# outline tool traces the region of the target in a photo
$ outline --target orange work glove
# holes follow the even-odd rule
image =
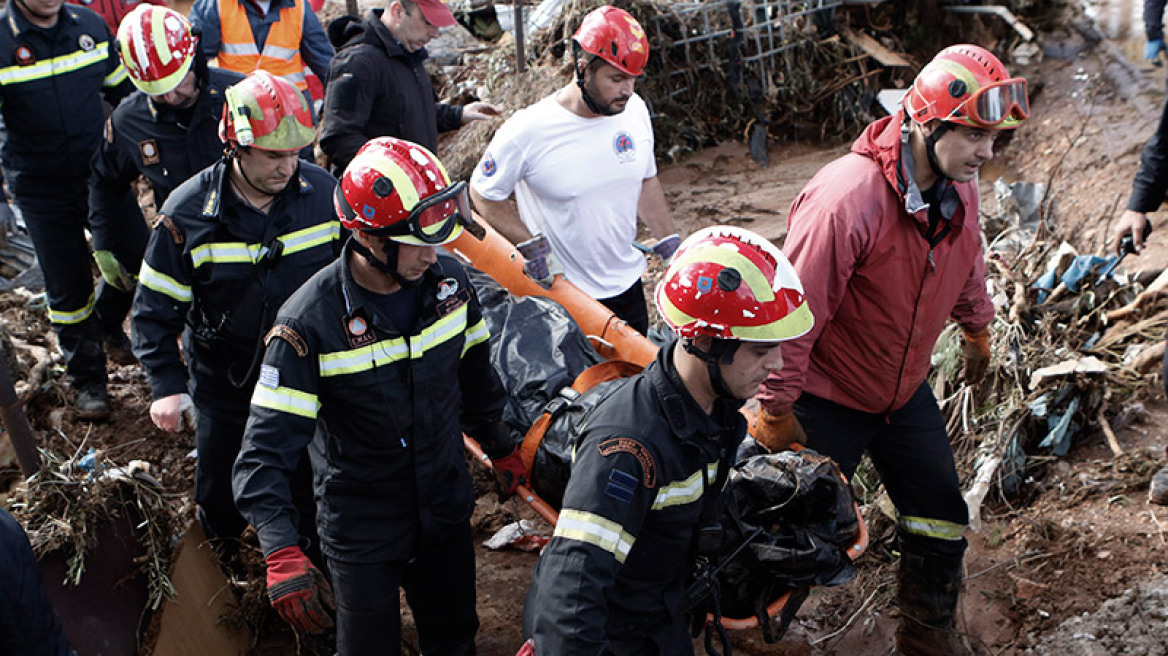
[[[788,450],[793,443],[806,444],[807,438],[805,431],[792,411],[775,416],[760,406],[756,418],[750,426],[750,431],[756,442],[772,453]]]
[[[322,633],[335,625],[329,613],[335,609],[335,602],[331,588],[321,573],[297,546],[290,546],[278,550],[267,556],[267,589],[271,603],[284,621],[297,629],[314,634]]]
[[[976,333],[972,333],[963,330],[965,340],[964,347],[964,381],[970,385],[977,385],[985,376],[991,356],[988,328]]]

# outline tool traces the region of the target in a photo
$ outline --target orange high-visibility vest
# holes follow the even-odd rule
[[[297,0],[292,6],[281,8],[279,19],[271,25],[262,53],[258,50],[242,0],[218,0],[218,6],[221,34],[221,41],[218,62],[220,67],[247,75],[258,69],[263,69],[288,81],[302,91],[307,89],[305,66],[300,54],[304,9],[303,0]]]

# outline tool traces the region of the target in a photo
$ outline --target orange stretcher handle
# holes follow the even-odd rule
[[[593,340],[601,356],[607,359],[622,359],[645,367],[656,358],[657,347],[625,322],[615,317],[610,310],[561,276],[557,276],[550,289],[546,289],[524,273],[525,258],[513,245],[476,214],[476,220],[482,230],[480,239],[467,229],[445,248],[469,261],[473,266],[488,275],[515,296],[541,296],[553,299],[566,308],[587,336],[598,338]]]

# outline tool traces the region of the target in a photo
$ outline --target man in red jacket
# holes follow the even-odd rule
[[[972,384],[984,376],[989,358],[988,327],[995,312],[987,293],[978,207],[977,171],[993,157],[993,143],[1001,131],[1016,128],[1029,114],[1025,79],[1009,77],[997,57],[973,44],[943,49],[920,73],[904,99],[903,111],[870,124],[847,155],[826,166],[810,181],[792,205],[784,251],[803,283],[817,325],[807,335],[784,346],[784,368],[772,374],[760,389],[761,408],[754,437],[773,451],[798,441],[835,459],[849,478],[867,451],[899,513],[898,534],[901,555],[898,601],[903,615],[896,642],[905,656],[969,654],[952,627],[961,583],[967,514],[943,417],[926,381],[933,346],[951,317],[965,332],[965,377]]]

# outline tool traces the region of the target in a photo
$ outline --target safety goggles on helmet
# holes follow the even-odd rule
[[[964,111],[969,121],[979,126],[988,128],[997,127],[1007,120],[1012,119],[1019,122],[1028,118],[1029,110],[1026,79],[1022,78],[1013,78],[979,89],[957,111]]]
[[[458,237],[464,227],[471,227],[473,223],[467,183],[459,181],[419,201],[405,220],[376,228],[360,228],[364,232],[373,235],[389,237],[395,241],[409,244],[418,243],[422,245],[439,245],[447,243]],[[340,184],[335,191],[337,204],[349,222],[356,218],[356,212],[344,197]]]

